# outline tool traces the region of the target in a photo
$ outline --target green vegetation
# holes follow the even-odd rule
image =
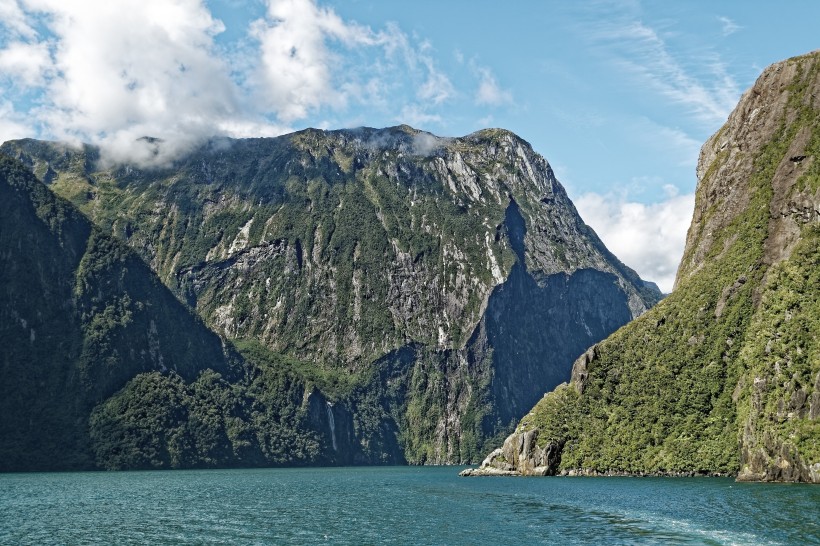
[[[235,374],[235,357],[224,353],[220,339],[205,328],[201,321],[184,308],[134,253],[93,226],[68,203],[56,197],[17,162],[0,156],[0,245],[4,258],[0,276],[4,289],[0,297],[0,339],[3,345],[0,378],[0,468],[7,470],[92,467],[93,461],[87,418],[93,406],[113,394],[135,375],[146,370],[173,370],[189,380],[208,366],[229,375]]]
[[[801,228],[800,241],[789,258],[769,269],[763,253],[770,233],[770,208],[782,163],[794,160],[787,155],[794,140],[809,130],[809,150],[813,150],[820,134],[817,111],[803,92],[816,84],[819,64],[816,57],[791,60],[799,66],[779,128],[755,153],[750,177],[742,181],[748,202],[743,210],[727,211],[734,216],[715,236],[705,256],[692,273],[691,254],[701,241],[689,245],[684,261],[691,267],[674,292],[642,317],[624,327],[597,346],[587,377],[577,385],[563,386],[546,396],[520,424],[518,429],[540,428],[539,445],[555,442],[564,445],[560,468],[629,472],[740,472],[743,455],[760,449],[774,459],[783,450],[796,450],[805,462],[820,461],[820,428],[807,412],[820,375],[820,312],[817,289],[820,285],[820,249],[816,216]],[[717,185],[718,167],[730,157],[728,152],[719,152],[698,186],[698,204],[708,208],[693,229],[697,239],[714,214],[728,214],[720,196],[708,195]],[[816,186],[815,162],[790,191],[792,195]]]
[[[231,466],[270,466],[307,464],[328,461],[320,455],[324,447],[322,435],[310,429],[307,406],[303,403],[304,386],[290,375],[274,368],[265,366],[254,369],[252,376],[230,384],[220,374],[206,369],[193,383],[187,384],[176,374],[165,375],[155,372],[137,375],[120,391],[95,408],[90,418],[90,433],[97,464],[105,469],[186,468]]]
[[[817,415],[811,417],[808,404],[820,385],[820,298],[806,296],[816,292],[820,282],[820,225],[805,225],[801,234],[801,240],[788,260],[777,265],[769,270],[760,305],[751,324],[746,342],[741,353],[741,360],[747,372],[743,381],[749,388],[743,389],[738,401],[741,422],[754,424],[752,437],[746,440],[750,449],[780,445],[793,446],[805,461],[820,461],[820,428],[816,423]]]
[[[487,131],[462,139],[448,139],[426,156],[415,152],[415,129],[403,127],[382,130],[306,131],[273,139],[210,142],[169,168],[140,170],[132,166],[104,167],[93,147],[76,148],[30,140],[5,143],[2,151],[20,158],[57,194],[69,200],[94,222],[71,267],[56,277],[65,278],[67,290],[54,300],[65,302],[77,329],[65,367],[79,395],[72,431],[83,440],[85,460],[107,468],[344,463],[433,463],[478,461],[489,446],[511,430],[520,412],[539,396],[544,382],[564,380],[572,356],[632,316],[622,292],[627,285],[650,306],[657,296],[609,253],[578,217],[546,164],[528,145],[507,131]],[[539,328],[555,311],[538,301],[579,301],[572,321],[594,308],[585,319],[595,334],[571,334],[572,326]],[[609,271],[592,282],[573,284],[571,271],[600,267],[601,261],[624,278],[615,295],[587,288],[592,285],[616,286]],[[514,329],[497,322],[481,326],[489,302],[501,301],[495,316],[516,316]],[[538,340],[512,343],[510,332],[530,332]],[[493,288],[516,269],[515,289]],[[328,419],[336,420],[338,451],[333,451]],[[512,234],[507,212],[513,207],[519,223]],[[522,362],[513,356],[519,350],[535,353]],[[211,398],[198,385],[207,377]],[[526,275],[524,261],[538,279]]]

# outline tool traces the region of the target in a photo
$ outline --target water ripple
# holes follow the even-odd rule
[[[0,544],[376,544],[493,544],[516,542],[535,544],[703,544],[711,545],[784,544],[820,544],[820,487],[776,484],[739,484],[722,479],[586,478],[504,479],[458,478],[454,468],[393,467],[389,468],[350,468],[39,474],[0,474]]]

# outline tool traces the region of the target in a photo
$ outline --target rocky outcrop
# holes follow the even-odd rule
[[[463,476],[511,476],[515,475],[528,476],[546,476],[555,475],[559,466],[561,453],[563,446],[557,443],[549,443],[543,447],[537,446],[538,429],[531,429],[526,431],[513,433],[505,440],[502,448],[498,448],[489,454],[481,464],[479,468],[466,469],[459,474]]]
[[[2,150],[26,163],[54,191],[71,200],[103,228],[124,240],[148,262],[164,282],[213,329],[242,346],[258,342],[266,349],[304,363],[305,375],[327,377],[335,409],[348,408],[364,460],[381,460],[372,445],[385,448],[384,457],[393,462],[395,437],[401,437],[405,459],[415,463],[458,463],[478,460],[486,439],[507,434],[545,389],[567,380],[573,359],[584,349],[653,306],[662,295],[614,257],[579,216],[547,162],[523,140],[508,131],[493,129],[450,140],[402,126],[380,130],[304,131],[272,139],[214,140],[167,169],[145,171],[126,165],[96,171],[97,150],[29,140],[5,143]],[[379,368],[399,352],[413,357],[388,373]]]
[[[588,350],[575,362],[569,386],[560,386],[543,397],[517,427],[516,438],[535,431],[546,440],[535,445],[560,447],[557,473],[591,475],[734,475],[740,480],[820,482],[820,338],[820,165],[816,158],[820,145],[820,51],[776,64],[766,69],[717,133],[706,142],[700,154],[695,210],[673,293],[653,309]],[[530,459],[507,465],[499,453],[487,460],[486,471],[527,473],[534,463]]]

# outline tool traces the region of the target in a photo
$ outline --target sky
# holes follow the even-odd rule
[[[209,136],[274,136],[305,128],[387,127],[405,123],[441,136],[462,136],[485,127],[501,127],[517,133],[550,163],[581,214],[619,259],[670,292],[693,209],[698,149],[722,125],[740,97],[768,64],[820,48],[816,24],[820,19],[820,2],[612,0],[565,2],[542,0],[413,0],[0,0],[0,140],[30,137],[100,144],[107,161],[168,162]],[[142,135],[164,140],[160,156],[156,156]]]

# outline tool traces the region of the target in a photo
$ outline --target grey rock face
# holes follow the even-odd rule
[[[478,469],[467,469],[461,472],[461,476],[549,476],[556,475],[561,456],[562,445],[551,442],[542,448],[537,445],[538,429],[532,429],[527,431],[513,433],[505,440],[502,448],[498,448],[488,455]]]
[[[742,480],[819,482],[820,361],[817,357],[820,303],[820,169],[817,162],[820,138],[820,51],[772,64],[742,98],[724,126],[703,145],[697,171],[698,185],[694,213],[673,293],[652,310],[586,351],[574,364],[570,384],[548,393],[520,423],[517,435],[535,427],[565,448],[559,473],[574,475],[735,475]],[[489,465],[502,472],[518,471],[517,467]]]
[[[32,141],[6,142],[2,151],[21,159],[56,192],[72,200],[97,223],[135,248],[179,298],[193,307],[211,328],[238,342],[249,340],[336,374],[373,375],[387,355],[410,350],[415,359],[392,376],[396,389],[371,388],[384,394],[385,418],[400,430],[407,461],[441,463],[477,460],[485,439],[507,432],[546,389],[566,380],[577,354],[655,304],[662,295],[609,253],[595,233],[582,221],[547,162],[520,138],[504,130],[484,130],[462,138],[444,139],[403,126],[384,130],[306,131],[277,138],[213,142],[168,169],[146,172],[127,165],[98,170],[94,148],[76,150],[57,144]],[[348,410],[356,414],[354,401],[348,400]]]

